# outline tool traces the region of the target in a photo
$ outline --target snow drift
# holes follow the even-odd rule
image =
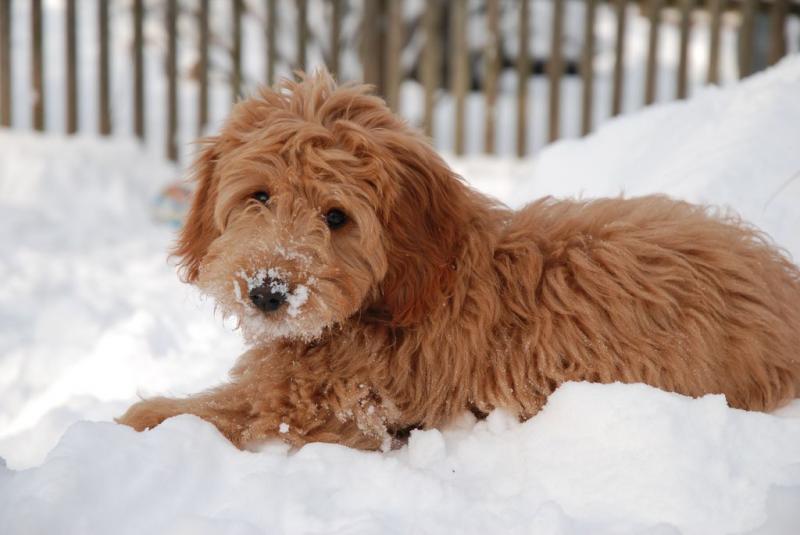
[[[237,451],[206,422],[184,415],[142,434],[109,422],[141,393],[181,395],[219,382],[242,348],[238,335],[219,326],[211,307],[178,282],[165,257],[173,233],[152,223],[149,212],[151,197],[179,173],[127,142],[56,138],[0,131],[0,331],[0,457],[0,533],[442,533],[796,533],[800,520],[800,401],[772,416],[729,409],[720,395],[692,399],[638,385],[566,384],[557,391],[540,414],[522,425],[500,411],[481,423],[466,415],[448,429],[413,432],[407,447],[383,454],[359,452],[333,445],[311,444],[296,452],[274,443],[255,453]],[[704,91],[690,101],[664,105],[613,122],[586,140],[559,142],[531,162],[470,158],[452,162],[473,184],[515,206],[542,194],[591,196],[664,192],[684,199],[733,207],[800,257],[800,99],[800,57],[792,57],[767,72],[730,89]]]
[[[80,422],[71,427],[40,469],[0,472],[0,518],[5,520],[4,533],[324,533],[730,533],[757,527],[766,520],[771,484],[793,485],[800,493],[800,421],[729,409],[720,395],[693,400],[640,385],[598,385],[570,383],[559,389],[539,415],[523,425],[499,410],[479,424],[468,416],[450,429],[413,432],[408,447],[386,454],[360,452],[336,445],[311,444],[294,453],[277,443],[258,453],[238,452],[211,425],[191,416],[174,417],[152,431],[140,434],[116,424]]]

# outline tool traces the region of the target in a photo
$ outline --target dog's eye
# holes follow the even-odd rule
[[[331,209],[326,213],[325,217],[326,223],[329,228],[334,230],[339,228],[343,226],[347,221],[347,217],[341,210],[335,209]]]
[[[266,191],[257,191],[251,195],[251,198],[257,201],[262,204],[266,204],[269,201],[270,197],[269,193]]]

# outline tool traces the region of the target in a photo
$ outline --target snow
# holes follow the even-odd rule
[[[309,291],[307,286],[301,284],[296,286],[294,290],[286,293],[287,298],[287,302],[289,306],[287,313],[292,317],[298,316],[301,312],[302,306],[308,301]]]
[[[174,230],[154,223],[149,211],[158,191],[181,173],[130,141],[48,136],[0,131],[0,438],[0,526],[0,533],[489,533],[618,534],[795,533],[800,522],[800,400],[772,415],[728,409],[720,395],[693,399],[638,385],[570,383],[559,388],[539,415],[522,424],[500,410],[479,423],[468,413],[444,430],[413,431],[405,448],[382,453],[361,452],[334,445],[311,444],[295,452],[278,442],[252,453],[236,450],[211,425],[191,416],[179,416],[143,434],[109,422],[140,395],[182,395],[218,383],[244,348],[238,332],[222,327],[211,302],[200,300],[196,291],[179,283],[166,257]],[[612,121],[588,139],[558,142],[533,160],[450,159],[471,183],[516,207],[538,195],[585,196],[663,192],[689,200],[732,207],[773,236],[779,244],[800,258],[800,149],[800,56],[793,56],[762,75],[730,88],[701,90],[690,101],[663,105]]]
[[[166,257],[173,237],[172,229],[154,225],[150,216],[151,201],[161,187],[178,176],[179,170],[143,153],[135,143],[84,138],[70,139],[0,131],[0,290],[0,454],[14,467],[39,463],[67,426],[79,418],[109,419],[120,414],[137,394],[151,395],[157,392],[189,393],[218,382],[244,347],[237,336],[220,328],[210,302],[201,302],[195,293],[179,283]]]
[[[236,451],[211,425],[191,416],[179,416],[144,434],[110,423],[79,422],[70,428],[41,468],[20,472],[0,471],[0,519],[5,519],[4,533],[46,532],[56,525],[59,533],[192,533],[665,533],[701,534],[742,532],[764,523],[772,484],[800,486],[800,421],[728,409],[722,396],[689,399],[640,385],[567,384],[557,391],[541,414],[523,425],[503,413],[477,424],[469,415],[448,430],[413,431],[407,448],[387,453],[365,453],[334,445],[311,444],[294,453],[276,443],[257,453]]]

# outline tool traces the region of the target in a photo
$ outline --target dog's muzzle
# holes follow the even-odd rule
[[[254,306],[263,312],[268,313],[276,311],[286,302],[287,298],[286,292],[276,291],[276,285],[277,281],[267,278],[261,285],[250,290],[249,297]]]

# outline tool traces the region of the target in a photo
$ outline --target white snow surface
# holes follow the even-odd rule
[[[225,328],[195,291],[180,283],[165,257],[174,233],[152,222],[149,211],[154,194],[181,173],[130,142],[0,132],[0,420],[0,533],[190,533],[370,533],[701,534],[734,533],[796,534],[800,525],[800,400],[770,415],[729,409],[721,395],[692,399],[640,385],[568,383],[555,392],[542,412],[523,424],[499,410],[480,423],[468,414],[444,430],[414,431],[406,448],[385,453],[367,453],[327,444],[310,444],[295,452],[276,442],[255,453],[236,450],[211,425],[191,416],[176,417],[145,433],[109,422],[140,395],[184,395],[218,383],[243,349],[239,334]],[[558,142],[533,160],[451,159],[455,168],[477,187],[516,207],[540,195],[589,196],[663,192],[679,198],[732,208],[763,229],[797,258],[800,252],[800,57],[794,56],[765,73],[730,88],[702,90],[689,101],[663,105],[613,121],[585,140]]]

